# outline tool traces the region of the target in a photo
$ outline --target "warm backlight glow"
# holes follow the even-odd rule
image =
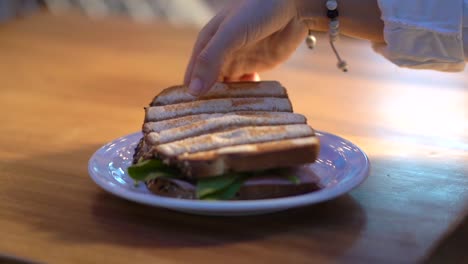
[[[455,136],[465,134],[468,128],[466,120],[467,118],[468,106],[464,104],[465,98],[461,98],[459,93],[451,93],[446,90],[438,89],[425,89],[427,90],[409,88],[405,90],[399,89],[400,94],[391,98],[391,100],[383,100],[380,109],[386,121],[391,123],[392,126],[398,127],[406,131],[431,136],[451,135]]]

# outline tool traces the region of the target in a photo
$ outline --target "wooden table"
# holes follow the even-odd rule
[[[288,88],[296,111],[305,114],[313,127],[345,137],[360,146],[369,156],[373,168],[367,181],[348,195],[315,206],[264,216],[230,218],[193,216],[133,203],[108,194],[93,183],[87,172],[87,162],[94,151],[110,140],[139,130],[143,116],[142,109],[157,92],[170,85],[179,83],[197,30],[167,26],[163,23],[140,25],[121,19],[91,21],[77,16],[53,17],[44,13],[0,25],[0,124],[0,252],[5,255],[50,263],[303,263],[348,262],[366,263],[419,262],[429,257],[431,252],[467,213],[468,205],[468,89],[468,72],[453,74],[399,69],[374,53],[368,43],[346,39],[339,43],[342,54],[350,64],[350,73],[344,74],[335,69],[335,61],[325,41],[312,53],[302,47],[284,66],[263,75],[263,79],[278,79]],[[462,261],[463,250],[451,252],[451,261]],[[466,245],[468,239],[463,235],[461,242]]]

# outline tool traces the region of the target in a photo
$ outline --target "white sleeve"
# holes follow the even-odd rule
[[[463,23],[463,33],[464,51],[465,61],[468,61],[468,0],[464,0],[464,4]]]
[[[421,69],[431,69],[443,71],[463,71],[465,64],[468,39],[467,33],[468,23],[468,0],[377,0],[381,10],[384,23],[384,36],[385,44],[374,44],[374,49],[398,66]]]

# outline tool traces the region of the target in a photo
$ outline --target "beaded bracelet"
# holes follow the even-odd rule
[[[339,15],[338,8],[338,4],[337,0],[328,0],[326,3],[327,12],[327,16],[330,20],[329,25],[329,30],[328,34],[331,47],[338,61],[337,67],[344,72],[348,72],[348,66],[346,61],[342,60],[340,56],[335,47],[334,42],[338,39],[339,35],[339,21],[338,19]],[[314,49],[317,41],[311,30],[309,30],[309,33],[306,39],[306,44],[310,49]]]

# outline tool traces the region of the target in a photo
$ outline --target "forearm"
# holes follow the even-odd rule
[[[383,29],[384,25],[382,20],[380,19],[381,13],[376,0],[338,0],[339,17],[340,25],[340,32],[345,35],[357,38],[366,39],[375,42],[383,42]],[[297,0],[297,7],[300,18],[303,19],[310,29],[317,31],[328,31],[328,26],[329,20],[326,16],[327,10],[325,4],[327,0]]]

